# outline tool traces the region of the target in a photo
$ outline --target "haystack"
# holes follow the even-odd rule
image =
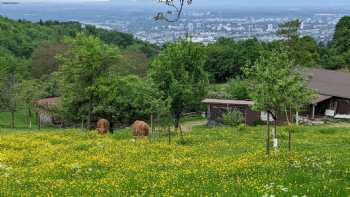
[[[150,128],[148,124],[146,122],[142,121],[135,121],[132,126],[133,130],[133,136],[136,137],[144,137],[149,135]]]
[[[110,128],[110,124],[108,120],[106,119],[100,119],[97,123],[97,129],[99,134],[107,134]]]

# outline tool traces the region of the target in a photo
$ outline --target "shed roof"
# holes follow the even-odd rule
[[[319,94],[321,95],[318,95],[316,99],[312,101],[312,104],[317,104],[327,100],[333,97],[334,96],[323,95]]]
[[[338,97],[350,99],[350,73],[343,72],[339,71],[335,71],[322,69],[308,69],[306,72],[307,76],[310,77],[309,87],[313,89],[322,95]]]
[[[48,98],[42,99],[35,101],[36,104],[43,106],[49,106],[56,105],[58,103],[59,99],[59,97],[52,97]]]
[[[202,102],[206,104],[211,104],[228,105],[238,105],[249,106],[254,105],[254,101],[246,100],[230,100],[214,99],[204,99]]]

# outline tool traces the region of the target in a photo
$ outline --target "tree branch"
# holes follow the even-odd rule
[[[162,3],[170,7],[173,11],[170,10],[166,12],[160,12],[153,18],[156,20],[163,20],[167,22],[177,22],[180,18],[185,4],[190,5],[192,2],[192,0],[158,0],[159,3]]]

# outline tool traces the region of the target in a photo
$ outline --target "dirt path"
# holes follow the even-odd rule
[[[184,123],[183,122],[181,126],[184,132],[191,132],[193,128],[193,127],[198,126],[202,126],[207,124],[207,120],[197,120],[195,121],[189,121]]]

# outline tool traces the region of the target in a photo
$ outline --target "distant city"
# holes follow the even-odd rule
[[[294,8],[267,8],[261,9],[257,8],[231,9],[187,8],[182,18],[177,23],[170,23],[155,21],[152,19],[156,12],[155,8],[117,6],[112,3],[105,3],[68,4],[58,4],[54,6],[51,4],[35,3],[1,5],[0,10],[0,14],[11,18],[20,19],[24,19],[34,21],[45,20],[78,21],[87,24],[91,24],[108,29],[131,33],[136,37],[142,40],[161,45],[167,42],[171,42],[186,35],[190,35],[195,42],[209,43],[213,42],[220,37],[228,37],[238,39],[246,39],[255,37],[261,40],[270,41],[280,38],[275,34],[279,24],[289,20],[298,18],[302,21],[301,30],[301,34],[312,36],[320,42],[327,42],[332,39],[336,23],[343,15],[350,15],[350,8],[306,8],[302,9]]]

